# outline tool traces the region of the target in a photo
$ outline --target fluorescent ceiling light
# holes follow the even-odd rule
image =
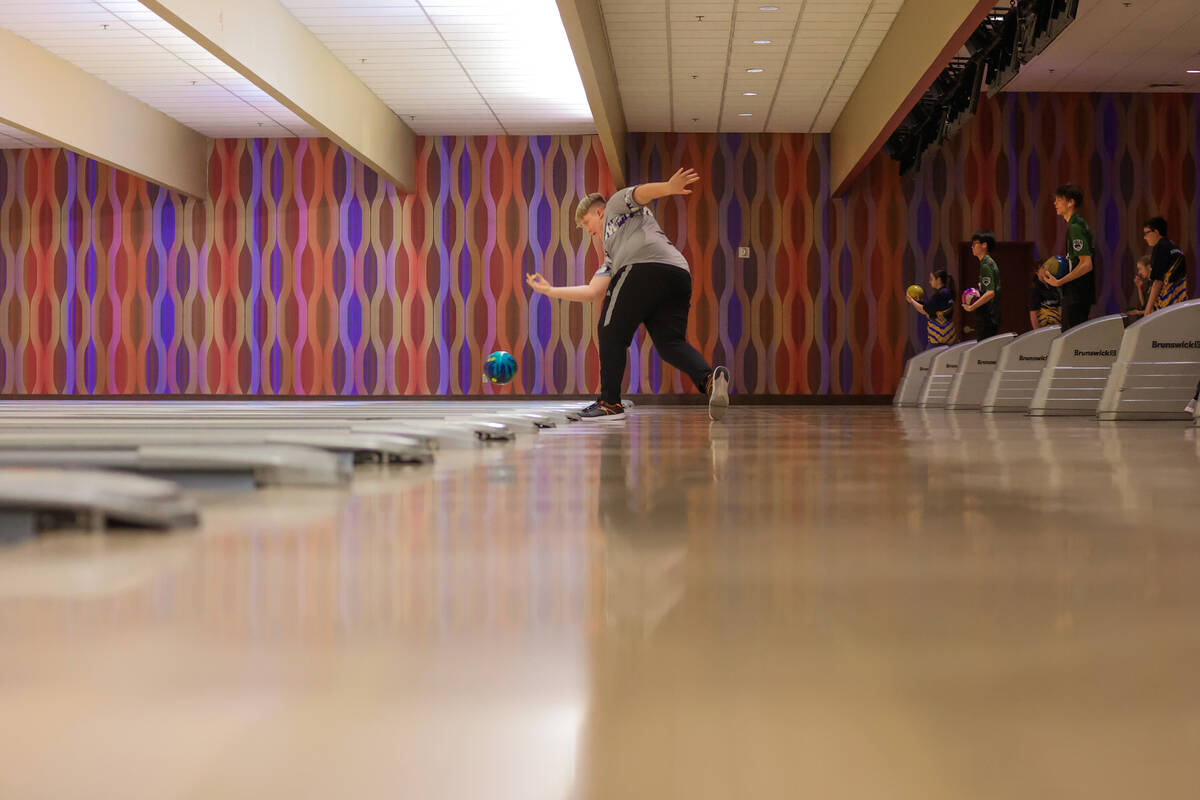
[[[507,89],[488,85],[487,72],[477,72],[474,77],[485,82],[484,94],[492,101],[515,95],[549,103],[560,113],[579,120],[592,120],[592,115],[576,62],[555,0],[491,0],[487,5],[489,33],[494,39],[485,59],[474,54],[465,59],[468,71],[484,70],[482,61],[489,60],[488,71],[504,74],[510,82]],[[436,24],[453,26],[472,23],[479,13],[478,4],[467,3],[458,8],[453,4],[430,5],[430,14]]]

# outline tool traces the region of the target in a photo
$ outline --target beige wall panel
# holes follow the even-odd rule
[[[205,197],[208,140],[204,136],[9,31],[0,29],[0,74],[7,76],[0,83],[0,121],[40,138],[190,196]]]
[[[167,21],[314,127],[407,192],[415,186],[415,137],[411,129],[276,0],[141,0],[143,5]]]

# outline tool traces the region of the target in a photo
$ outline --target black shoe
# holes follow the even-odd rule
[[[627,412],[635,407],[634,401],[627,399],[622,399],[621,402],[622,406]],[[600,401],[596,401],[580,410],[585,411],[591,409],[597,406]]]
[[[710,419],[717,421],[722,420],[728,410],[729,402],[729,393],[730,377],[727,369],[723,366],[717,366],[710,377],[709,384],[709,402],[708,407]]]
[[[601,401],[597,401],[580,412],[580,420],[586,422],[617,422],[626,420],[625,408],[620,404],[612,404]]]

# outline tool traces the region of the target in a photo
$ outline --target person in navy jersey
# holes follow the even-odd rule
[[[1152,249],[1150,256],[1150,287],[1144,314],[1148,315],[1153,312],[1188,300],[1186,262],[1183,251],[1169,239],[1167,224],[1163,217],[1155,216],[1145,222],[1143,228],[1143,236]]]
[[[929,347],[954,344],[957,340],[957,333],[953,319],[954,297],[954,284],[953,279],[946,270],[937,270],[929,275],[930,292],[923,301],[918,301],[906,294],[906,300],[920,313],[927,318],[927,343]]]
[[[1044,262],[1034,266],[1033,279],[1029,291],[1028,307],[1032,330],[1061,324],[1061,296],[1059,290],[1050,287],[1042,281],[1040,277],[1045,266],[1054,262],[1053,266],[1057,269],[1057,261],[1055,257],[1051,257]]]

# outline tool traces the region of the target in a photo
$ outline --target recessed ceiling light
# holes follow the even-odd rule
[[[764,69],[760,68],[750,68],[746,70],[749,73],[762,73]]]
[[[762,6],[758,8],[761,11],[777,11],[780,9],[776,6]]]
[[[741,117],[750,117],[753,115],[750,113],[739,113],[738,116]]]
[[[771,40],[754,40],[754,44],[759,45],[763,45],[772,44]]]
[[[1188,68],[1187,73],[1192,74],[1200,74],[1200,69],[1189,69]]]
[[[756,96],[759,94],[756,92],[744,92],[743,95],[749,97]]]

